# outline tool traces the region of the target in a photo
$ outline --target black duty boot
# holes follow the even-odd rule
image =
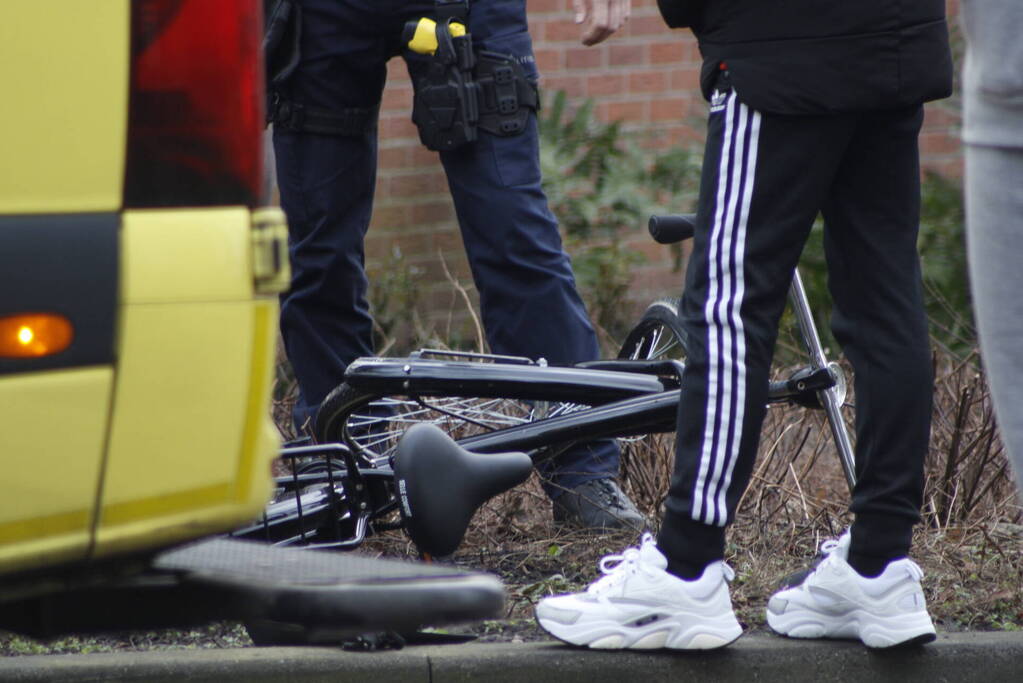
[[[641,532],[647,525],[647,521],[613,479],[603,478],[588,481],[573,489],[565,492],[553,502],[554,521],[596,530],[605,529],[629,529]]]

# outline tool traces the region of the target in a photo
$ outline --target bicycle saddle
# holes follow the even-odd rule
[[[412,426],[400,440],[394,456],[394,479],[400,501],[400,508],[407,532],[420,551],[435,556],[449,555],[458,547],[474,513],[484,502],[524,481],[531,472],[533,464],[530,456],[520,452],[489,454],[475,454],[460,447],[438,427],[425,423]]]

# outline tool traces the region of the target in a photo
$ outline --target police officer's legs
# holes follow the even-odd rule
[[[370,220],[376,169],[375,114],[361,116],[368,124],[332,134],[313,133],[304,128],[301,118],[275,125],[274,142],[281,201],[289,221],[292,286],[281,301],[281,328],[287,352],[299,383],[300,395],[294,415],[298,428],[313,416],[324,396],[342,380],[345,367],[354,358],[372,353],[371,322],[365,297],[367,282],[363,266],[363,238]],[[372,110],[379,102],[384,82],[387,53],[385,42],[365,29],[378,24],[358,3],[329,0],[302,0],[301,63],[281,92],[291,103],[333,112]]]
[[[483,320],[490,346],[496,352],[546,359],[553,364],[567,364],[597,358],[599,353],[595,335],[576,290],[569,260],[561,247],[560,237],[540,186],[538,164],[529,161],[530,150],[537,150],[535,120],[531,120],[526,132],[513,138],[499,138],[483,132],[475,143],[443,155],[474,279],[480,292]],[[618,476],[618,451],[612,442],[604,441],[591,447],[575,449],[557,458],[556,467],[545,470],[551,479],[546,489],[554,497],[587,481]],[[510,175],[516,182],[506,182]]]
[[[472,272],[480,295],[483,320],[490,347],[495,352],[547,359],[551,364],[568,364],[597,358],[599,351],[594,332],[576,288],[568,256],[564,253],[556,223],[540,185],[538,135],[535,114],[530,115],[525,131],[511,137],[500,137],[482,130],[474,143],[440,154],[448,178]],[[643,522],[629,500],[611,483],[618,473],[619,454],[614,442],[604,441],[571,449],[541,470],[548,480],[544,488],[552,498],[573,500],[571,514],[588,526],[615,525],[618,517],[637,527]],[[471,34],[478,49],[515,56],[530,76],[536,73],[525,18],[525,2],[474,2],[469,18]],[[408,60],[414,77],[423,64],[415,59]],[[562,495],[567,491],[586,493],[577,495]]]
[[[912,526],[919,518],[923,489],[923,465],[928,446],[932,400],[932,372],[917,245],[919,218],[919,172],[917,138],[923,115],[921,106],[906,110],[860,115],[855,134],[838,171],[830,197],[823,208],[830,289],[834,299],[833,329],[853,367],[856,404],[856,484],[851,508],[855,514],[849,558],[850,564],[863,574],[877,575],[890,560],[908,555]]]
[[[372,354],[372,324],[365,298],[367,282],[363,267],[363,239],[369,220],[374,187],[375,145],[367,136],[360,138],[314,135],[276,130],[274,137],[281,201],[289,221],[292,286],[281,298],[281,328],[287,354],[298,380],[300,394],[294,412],[295,426],[301,429],[308,419],[313,418],[321,400],[342,380],[345,367],[356,357]]]

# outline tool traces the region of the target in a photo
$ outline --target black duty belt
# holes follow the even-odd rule
[[[267,115],[268,121],[274,124],[276,129],[325,135],[358,136],[371,131],[375,128],[378,118],[379,106],[364,108],[349,108],[336,110],[302,104],[290,101],[275,93],[270,98]]]

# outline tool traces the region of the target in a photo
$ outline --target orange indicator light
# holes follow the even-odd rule
[[[26,313],[0,317],[0,358],[38,358],[58,353],[69,347],[74,337],[73,327],[69,320],[63,316],[51,313]]]

